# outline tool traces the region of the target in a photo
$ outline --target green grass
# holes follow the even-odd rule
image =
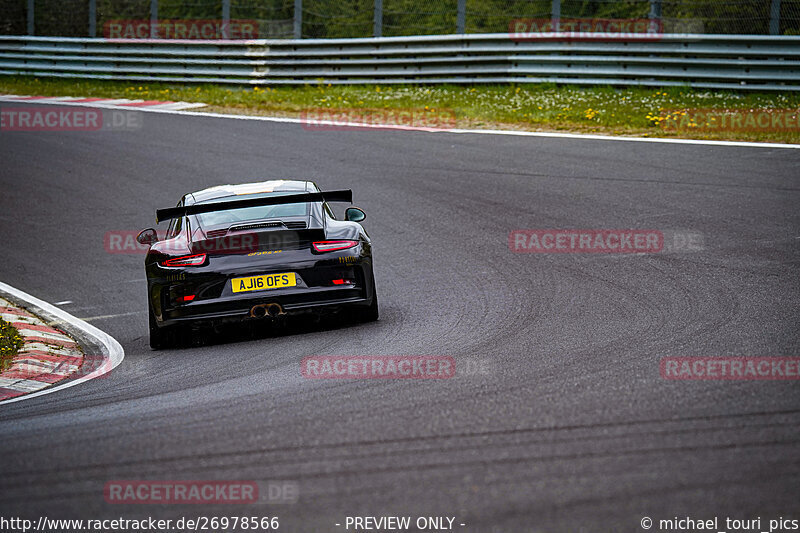
[[[391,110],[416,110],[417,114],[432,113],[453,113],[459,128],[497,128],[536,131],[554,131],[662,137],[800,143],[800,128],[795,125],[783,131],[769,131],[756,128],[748,131],[718,131],[688,122],[676,130],[662,128],[664,117],[677,111],[708,109],[744,112],[751,111],[796,110],[800,109],[800,95],[793,93],[762,93],[669,88],[663,89],[558,86],[551,84],[527,85],[421,86],[333,86],[321,84],[291,87],[250,87],[212,85],[146,84],[112,81],[58,80],[0,76],[0,93],[52,96],[89,96],[198,102],[209,104],[208,111],[231,113],[280,116],[299,116],[307,109],[356,110],[354,116]]]
[[[23,346],[23,340],[15,327],[0,318],[0,372],[10,366],[13,358]]]

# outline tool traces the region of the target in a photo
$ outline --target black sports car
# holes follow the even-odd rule
[[[145,261],[148,290],[150,344],[155,350],[175,344],[189,327],[212,327],[226,321],[269,320],[288,314],[305,313],[349,308],[361,322],[378,319],[378,302],[375,287],[370,239],[360,223],[367,215],[357,207],[346,208],[344,221],[335,218],[329,202],[353,203],[350,190],[322,192],[312,181],[277,180],[263,182],[218,186],[185,195],[176,207],[157,210],[157,221],[171,220],[163,240],[152,227],[142,231],[136,240],[150,246]]]

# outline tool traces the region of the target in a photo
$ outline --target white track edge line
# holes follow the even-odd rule
[[[415,131],[438,133],[501,135],[532,137],[557,138],[633,142],[719,146],[794,149],[800,149],[800,144],[747,142],[743,141],[729,141],[650,137],[627,137],[608,135],[521,131],[513,130],[467,129],[445,129],[417,127],[397,125],[382,125],[358,123],[350,123],[344,124],[331,121],[314,120],[312,125],[329,125],[341,128],[346,127],[368,128],[388,130]],[[0,96],[0,101],[11,103],[23,103],[33,105],[61,105],[104,108],[188,116],[300,124],[309,124],[308,120],[294,118],[251,115],[239,115],[194,111],[161,109],[142,107],[127,108],[95,102],[80,103],[59,101],[23,101],[8,99],[7,96]]]
[[[46,302],[0,281],[0,289],[17,298],[23,302],[33,304],[61,320],[66,324],[81,331],[87,335],[94,338],[105,347],[110,365],[102,365],[91,373],[59,385],[55,384],[43,390],[0,401],[0,405],[24,400],[48,394],[71,387],[106,374],[118,366],[124,360],[124,350],[117,340],[101,330],[90,324]]]

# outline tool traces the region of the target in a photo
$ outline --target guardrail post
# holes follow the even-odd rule
[[[35,28],[34,21],[35,14],[34,9],[34,0],[27,0],[27,34],[33,36]]]
[[[373,33],[373,37],[382,37],[382,26],[383,4],[383,0],[374,0],[374,10]]]
[[[222,21],[226,36],[228,32],[228,26],[230,22],[230,9],[231,7],[230,0],[222,0]]]
[[[650,4],[649,19],[653,20],[657,20],[661,18],[662,14],[662,0],[650,0]]]
[[[559,23],[561,16],[561,0],[552,0],[551,9],[551,19],[554,27],[554,31],[558,31],[559,27]]]
[[[295,39],[302,39],[302,0],[295,0],[294,5],[293,35]]]
[[[780,16],[781,0],[772,0],[771,4],[770,17],[769,33],[772,35],[778,35],[780,30]]]
[[[96,0],[89,0],[89,8],[88,31],[89,37],[96,38]]]
[[[153,39],[158,38],[158,0],[151,0],[150,13],[150,38]]]
[[[465,34],[466,16],[466,0],[458,0],[457,9],[457,33],[461,34]]]

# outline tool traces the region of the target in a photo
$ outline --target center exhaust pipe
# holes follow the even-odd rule
[[[263,304],[257,305],[251,308],[250,312],[250,316],[254,318],[263,318],[267,316],[274,318],[286,314],[280,304],[272,302],[274,303]]]

